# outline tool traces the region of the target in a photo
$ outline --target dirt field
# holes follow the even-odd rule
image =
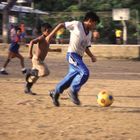
[[[90,70],[90,77],[87,83],[82,88],[79,94],[82,105],[78,107],[71,102],[67,94],[67,90],[60,98],[61,107],[54,107],[48,94],[48,91],[54,88],[59,81],[63,78],[67,71],[67,64],[65,60],[65,56],[55,52],[50,52],[46,60],[50,69],[51,73],[48,77],[40,78],[35,86],[34,85],[33,91],[37,93],[37,96],[27,95],[23,93],[24,83],[24,76],[21,74],[20,61],[14,58],[7,68],[7,70],[10,74],[8,76],[0,75],[0,140],[139,140],[140,138],[140,61],[124,60],[99,60],[95,63],[93,63],[86,57],[84,59]],[[109,90],[114,95],[115,100],[111,107],[99,107],[96,101],[96,95],[103,89]],[[6,50],[0,50],[0,66],[1,68],[5,60]],[[31,67],[31,63],[27,56],[27,51],[22,52],[25,57],[25,63],[27,67]]]

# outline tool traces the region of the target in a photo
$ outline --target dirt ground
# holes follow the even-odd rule
[[[68,67],[65,58],[65,56],[60,53],[50,52],[46,60],[51,73],[48,77],[40,78],[32,90],[38,94],[35,96],[27,95],[23,93],[24,85],[24,76],[21,74],[20,61],[14,58],[7,68],[9,74],[8,76],[0,75],[0,140],[139,140],[140,138],[140,61],[124,60],[109,60],[99,59],[96,63],[92,63],[88,57],[85,57],[84,60],[90,70],[90,77],[87,83],[82,88],[79,94],[79,97],[82,103],[82,106],[77,106],[72,103],[69,98],[66,91],[60,96],[60,107],[54,107],[48,94],[48,91],[54,88],[59,81],[63,78],[67,71]],[[99,107],[96,101],[96,95],[103,89],[109,90],[113,95],[115,100],[111,107]],[[7,51],[0,49],[0,66],[1,68],[6,58]],[[27,57],[27,50],[21,52],[25,58],[25,63],[27,67],[31,67],[31,61]]]

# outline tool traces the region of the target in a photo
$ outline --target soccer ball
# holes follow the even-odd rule
[[[108,107],[109,106],[113,103],[114,99],[112,95],[108,93],[110,92],[106,91],[100,91],[98,95],[97,96],[97,102],[100,106],[104,107]]]

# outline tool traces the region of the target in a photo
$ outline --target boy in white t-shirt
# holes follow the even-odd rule
[[[59,106],[60,105],[58,100],[60,95],[65,89],[69,88],[69,95],[73,103],[77,105],[80,105],[80,101],[78,97],[78,93],[82,85],[88,80],[89,76],[89,71],[87,67],[84,63],[82,59],[84,52],[90,57],[92,62],[96,62],[96,58],[92,53],[89,48],[91,46],[92,30],[95,28],[96,24],[100,22],[99,17],[93,12],[87,12],[83,21],[83,22],[78,21],[74,21],[62,23],[58,24],[50,34],[46,37],[46,41],[49,41],[55,34],[59,29],[64,27],[68,30],[70,31],[70,40],[67,53],[67,60],[69,64],[69,70],[67,74],[61,82],[57,84],[55,90],[50,91],[50,95],[55,106]]]

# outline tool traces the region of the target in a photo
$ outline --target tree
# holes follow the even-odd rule
[[[2,30],[3,42],[6,43],[8,42],[8,26],[9,20],[8,22],[9,18],[9,12],[12,7],[13,7],[17,0],[7,0],[8,4],[4,7],[3,12],[3,18],[2,22],[3,20],[2,26]]]

